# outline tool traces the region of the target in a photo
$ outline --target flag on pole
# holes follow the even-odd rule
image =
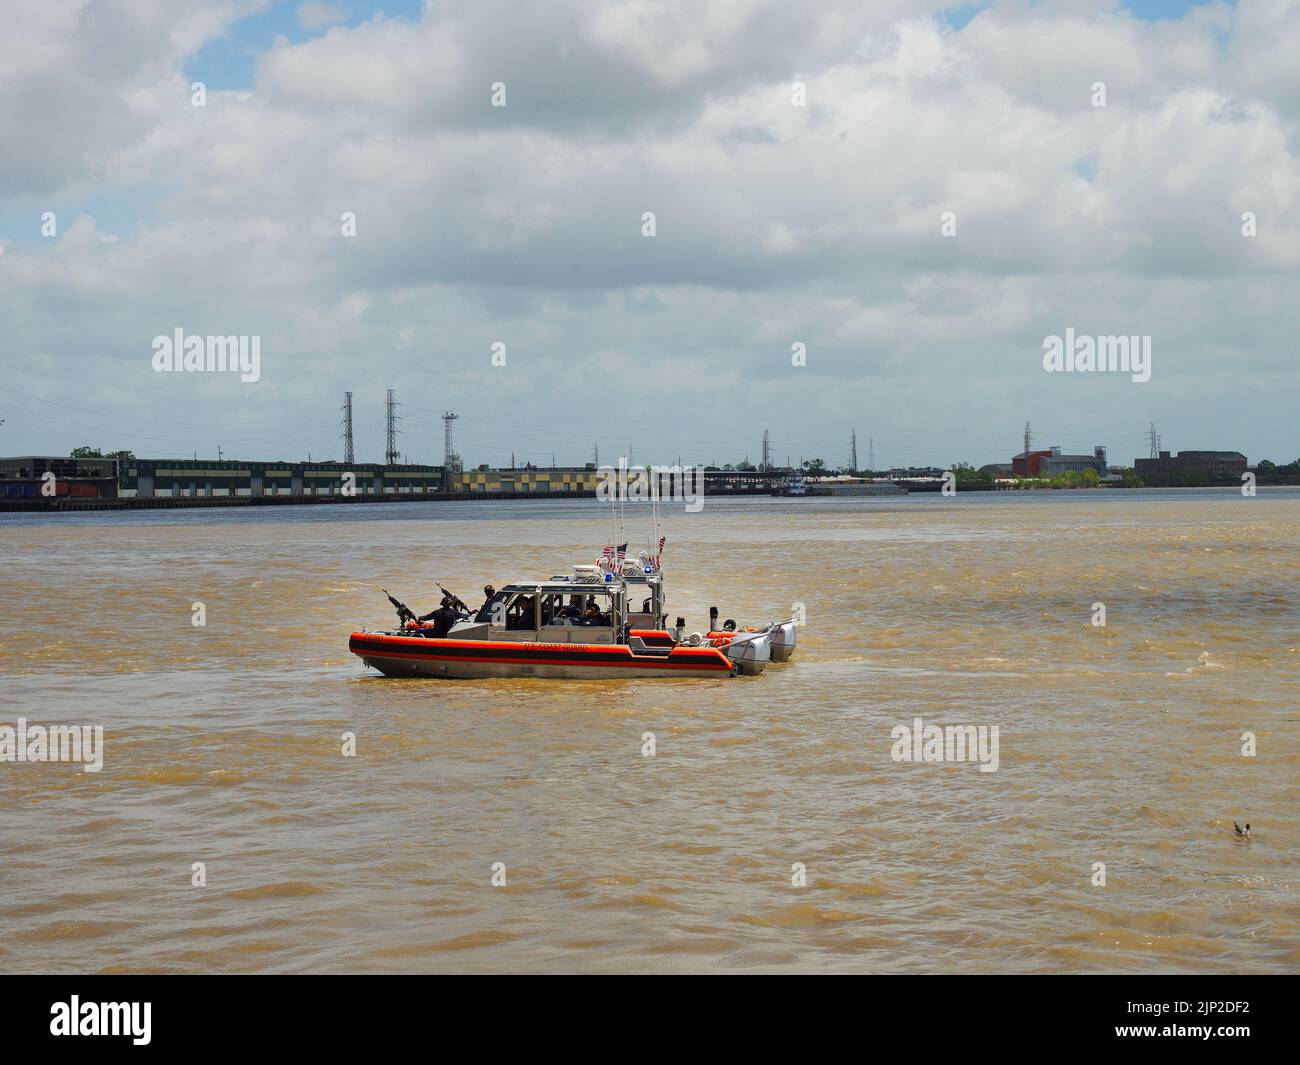
[[[598,564],[603,562],[612,566],[615,552],[614,546],[608,544],[603,547],[601,558],[598,560]]]
[[[626,558],[627,542],[617,546],[617,559],[620,563]]]
[[[664,548],[666,541],[666,537],[660,536],[658,544],[658,552],[661,554]]]

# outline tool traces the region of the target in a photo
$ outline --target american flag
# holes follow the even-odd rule
[[[617,546],[617,560],[621,562],[626,558],[627,542]]]
[[[666,537],[660,536],[658,544],[658,552],[661,554],[664,548],[666,541]],[[656,557],[656,563],[657,561],[657,556]]]
[[[660,568],[660,556],[656,555],[650,555],[648,558],[648,564],[656,570]]]
[[[615,549],[613,545],[605,545],[602,551],[602,560],[613,560],[615,555]]]

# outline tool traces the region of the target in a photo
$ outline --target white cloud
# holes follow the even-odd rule
[[[1287,374],[1300,318],[1300,162],[1295,55],[1300,39],[1294,4],[1217,5],[1157,24],[1079,4],[995,5],[955,32],[909,5],[860,5],[570,3],[515,11],[507,33],[493,4],[430,10],[418,25],[379,17],[296,45],[282,40],[261,58],[252,92],[211,92],[207,108],[190,108],[181,63],[201,34],[222,33],[234,14],[146,5],[133,33],[158,49],[141,56],[121,30],[78,16],[74,6],[28,13],[16,23],[21,45],[0,53],[0,99],[28,100],[26,110],[0,109],[0,132],[36,149],[8,178],[20,210],[74,189],[102,203],[144,188],[154,205],[112,243],[89,217],[36,244],[13,233],[0,270],[0,359],[25,393],[58,394],[53,368],[82,360],[125,392],[121,407],[146,423],[155,404],[194,409],[196,422],[321,416],[315,454],[332,447],[338,392],[394,386],[434,408],[494,409],[502,396],[532,396],[555,418],[620,444],[627,434],[617,413],[593,425],[588,399],[618,374],[660,381],[672,365],[674,397],[652,442],[721,437],[716,458],[738,459],[769,420],[795,452],[827,450],[849,424],[935,451],[914,461],[1003,459],[1025,417],[1101,442],[1155,419],[1174,446],[1238,446],[1287,460],[1300,451],[1275,375]],[[263,333],[265,386],[194,393],[147,372],[148,338],[179,325],[195,332]],[[1069,327],[1156,336],[1156,373],[1148,386],[1058,381],[1040,372],[1041,338]],[[440,436],[413,420],[411,453],[437,458]],[[509,370],[489,367],[491,341],[509,344]],[[809,343],[808,368],[789,367],[792,341]],[[489,85],[507,82],[509,106],[491,107]],[[807,82],[808,107],[791,106],[794,77]],[[1241,237],[1241,212],[1257,214],[1259,236]],[[1107,107],[1091,107],[1091,83],[1107,82]],[[639,235],[645,210],[657,212],[658,236]],[[357,214],[357,237],[340,235],[341,212]],[[957,237],[940,235],[941,212],[956,213]]]

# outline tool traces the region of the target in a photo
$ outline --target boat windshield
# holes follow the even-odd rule
[[[504,605],[512,596],[511,592],[499,591],[483,604],[474,619],[475,623],[492,623],[494,619],[494,608],[497,604],[501,604],[504,611]]]

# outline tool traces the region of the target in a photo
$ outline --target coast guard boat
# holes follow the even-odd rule
[[[661,627],[662,576],[650,610],[630,610],[627,580],[612,570],[590,573],[580,566],[573,576],[509,584],[486,601],[477,613],[455,622],[444,637],[436,638],[402,604],[397,604],[402,628],[385,632],[353,631],[349,650],[385,675],[471,679],[492,678],[607,679],[697,676],[757,675],[771,659],[770,631],[681,638]]]

